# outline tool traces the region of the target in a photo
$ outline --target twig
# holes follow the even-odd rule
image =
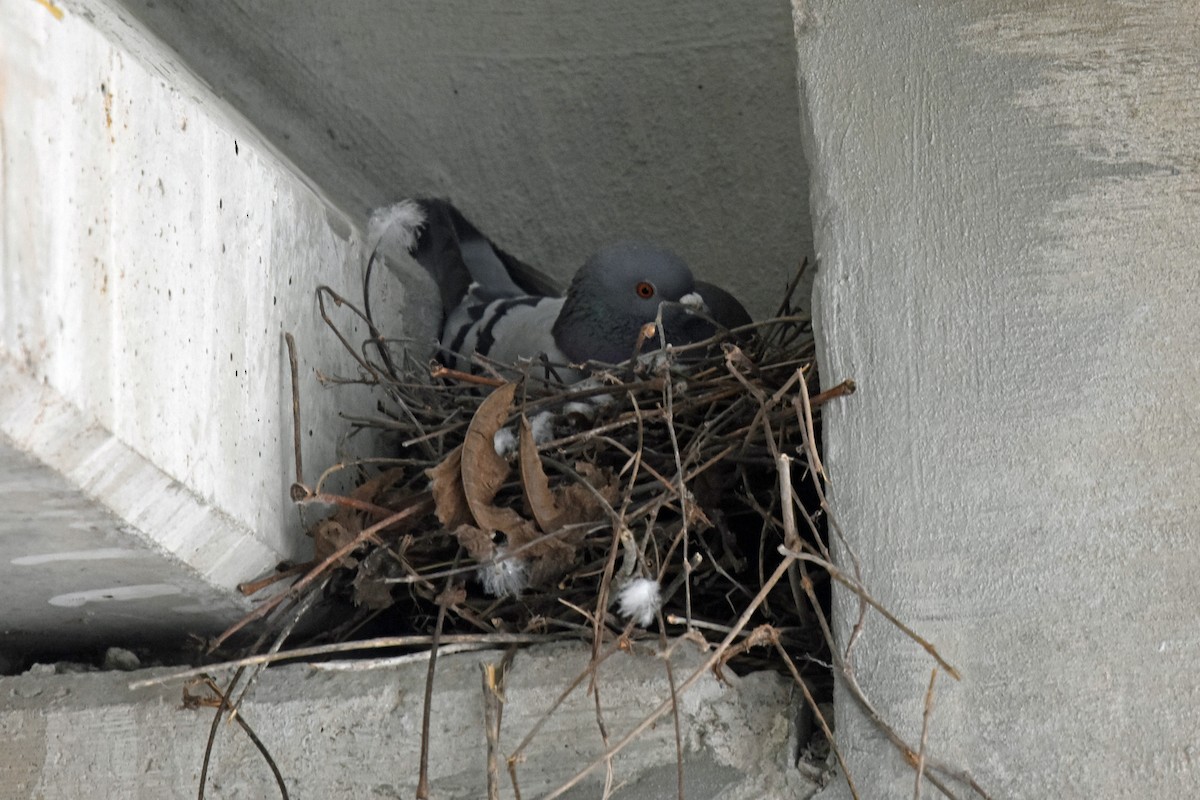
[[[590,659],[587,666],[565,687],[548,709],[542,714],[507,759],[509,771],[516,791],[515,764],[522,760],[524,751],[549,718],[586,678],[594,674],[598,667],[612,655],[625,647],[627,643],[622,640],[617,640],[597,656]]]
[[[241,714],[234,715],[226,695],[211,678],[204,678],[203,682],[217,698],[217,707],[206,745],[198,791],[198,800],[204,800],[208,768],[217,729],[223,712],[229,711],[231,717],[247,735],[266,763],[271,771],[283,800],[289,800],[286,784],[278,767],[264,744]],[[231,683],[231,688],[236,681],[236,677]]]
[[[500,800],[500,783],[498,759],[499,755],[499,740],[505,695],[505,686],[508,668],[515,650],[511,649],[499,663],[481,663],[485,734],[487,745],[486,767],[488,794],[488,800]]]
[[[430,377],[436,379],[446,378],[465,383],[494,387],[499,387],[508,382],[501,378],[494,378],[456,370],[434,363],[430,368]]]
[[[687,690],[718,662],[724,652],[735,637],[745,626],[754,612],[769,592],[786,572],[794,557],[787,555],[739,618],[732,631],[698,668],[679,686],[677,691],[680,695]],[[544,797],[544,800],[551,800],[562,795],[589,774],[601,764],[612,758],[657,721],[661,716],[671,710],[673,701],[671,697],[658,706],[628,733],[617,742],[566,782]]]
[[[362,672],[380,669],[389,669],[409,664],[427,662],[431,655],[430,649],[396,656],[367,659],[360,659],[317,662],[308,662],[307,666],[317,672]],[[458,644],[442,644],[437,652],[442,656],[461,653],[494,650],[493,646],[480,643],[462,643]]]
[[[445,617],[446,606],[450,604],[449,595],[452,586],[448,585],[438,603],[438,614],[431,646],[425,687],[421,728],[421,743],[419,761],[419,775],[416,796],[419,800],[428,800],[429,794],[428,768],[430,737],[430,720],[432,708],[433,684],[436,667],[438,646]]]
[[[232,669],[287,660],[295,660],[334,653],[354,652],[375,649],[430,645],[434,636],[421,634],[395,637],[382,637],[374,639],[300,648],[271,654],[249,656],[243,658],[170,673],[131,682],[128,688],[135,690],[203,675],[214,671]],[[486,645],[533,644],[559,641],[564,637],[545,634],[511,633],[493,633],[489,634],[444,634],[440,640],[443,644],[456,643]]]
[[[294,597],[314,581],[329,567],[372,538],[379,532],[404,520],[427,513],[432,507],[432,500],[428,491],[412,499],[408,507],[365,529],[346,545],[340,548],[314,567],[290,589],[266,602],[256,610],[248,614],[217,637],[210,649],[214,649],[231,636],[251,622],[266,616],[289,597]]]
[[[857,388],[855,381],[852,379],[847,379],[832,387],[815,395],[810,398],[810,406],[814,408],[818,407],[833,399],[853,394]]]
[[[290,332],[285,332],[285,338],[288,354],[290,370],[293,418],[293,435],[295,470],[295,483],[304,484],[301,441],[302,443],[298,366],[294,337]]]
[[[685,800],[685,792],[682,737],[677,695],[675,684],[675,679],[670,657],[663,658],[670,693],[675,749],[676,747],[677,796],[679,800]],[[660,644],[665,651],[667,643],[663,616],[660,609],[657,613],[660,632]]]
[[[932,670],[928,687],[925,697],[925,702],[922,720],[922,726],[915,768],[916,774],[914,792],[914,800],[921,800],[922,780],[925,772],[926,752],[929,729],[929,724],[933,709],[934,701],[934,689],[939,667],[935,666]]]
[[[813,563],[825,570],[829,575],[861,598],[924,650],[955,680],[961,680],[960,672],[940,655],[935,646],[900,620],[876,599],[859,583],[850,578],[820,556],[808,553],[795,551],[781,545],[778,550],[781,554]]]
[[[819,706],[795,665],[793,660],[784,649],[776,632],[772,639],[772,643],[792,675],[794,681],[801,691],[807,704],[812,712],[827,740],[842,770],[842,773],[852,797],[856,800],[860,797],[853,779],[852,774],[833,733]]]

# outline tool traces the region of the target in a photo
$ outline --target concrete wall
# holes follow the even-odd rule
[[[1198,524],[1200,353],[1195,255],[1200,237],[1196,17],[1189,3],[883,4],[862,0],[795,2],[804,145],[813,168],[812,213],[822,268],[816,289],[825,380],[857,379],[861,392],[828,408],[825,439],[836,511],[876,596],[934,641],[964,679],[939,681],[930,754],[969,770],[996,798],[1189,796],[1195,783]],[[0,313],[4,370],[19,402],[6,405],[4,436],[53,465],[46,441],[91,443],[75,460],[124,448],[196,508],[218,513],[251,537],[246,572],[295,547],[283,493],[291,472],[280,332],[295,327],[310,365],[337,362],[312,320],[311,287],[322,280],[348,286],[360,260],[355,223],[367,205],[414,191],[449,193],[510,249],[563,275],[610,230],[647,225],[716,278],[761,265],[748,299],[760,313],[804,245],[804,173],[792,134],[791,59],[773,48],[788,35],[777,6],[641,4],[402,4],[365,16],[314,4],[219,4],[75,3],[62,21],[40,5],[8,0],[0,6],[4,265]],[[855,648],[854,666],[870,697],[906,738],[916,743],[930,659],[876,616]],[[913,774],[842,693],[838,734],[864,797],[910,796]],[[51,434],[40,408],[71,410],[76,431],[100,431],[100,440]],[[312,425],[310,465],[331,460],[335,441]],[[203,81],[141,31],[145,25],[180,49]],[[164,570],[188,564],[185,549],[162,544]],[[126,521],[141,497],[124,510],[93,487],[88,494]],[[314,399],[305,414],[328,419],[333,399]],[[845,634],[854,604],[839,595],[840,629]],[[331,202],[300,177],[307,170],[330,189]],[[276,143],[268,146],[240,116],[247,115]],[[308,378],[305,398],[328,398]]]
[[[345,429],[335,411],[365,407],[351,394],[321,389],[314,374],[353,373],[347,359],[317,317],[313,289],[323,281],[357,296],[362,256],[354,226],[238,116],[212,95],[162,47],[130,26],[117,45],[77,12],[57,18],[46,7],[20,0],[0,2],[0,42],[0,258],[0,439],[62,474],[61,492],[83,492],[107,522],[94,526],[95,513],[47,515],[10,506],[15,525],[0,541],[4,568],[22,577],[5,585],[26,604],[42,603],[42,628],[58,630],[51,597],[143,583],[148,562],[154,564],[161,584],[179,587],[178,606],[206,603],[213,614],[173,621],[178,635],[224,623],[243,611],[230,590],[237,582],[269,570],[282,557],[302,557],[308,548],[286,490],[294,477],[290,389],[282,333],[294,331],[301,352],[305,451],[314,470],[332,464]],[[88,604],[80,616],[110,615],[129,623],[162,601],[130,598],[124,603]],[[227,599],[219,611],[190,587],[221,588]],[[398,309],[402,294],[394,284],[378,303]],[[22,617],[8,626],[34,631],[38,619]],[[111,557],[61,557],[100,549]],[[63,644],[78,641],[60,629]]]
[[[1200,158],[1199,21],[1192,3],[882,4],[868,0],[795,4],[816,239],[822,262],[816,297],[824,380],[858,379],[860,392],[826,412],[825,443],[836,513],[860,557],[874,594],[929,638],[962,673],[963,681],[939,680],[930,753],[970,770],[995,798],[1183,797],[1195,795],[1198,753],[1197,610],[1200,605],[1200,359]],[[915,746],[932,661],[876,616],[855,649],[858,675],[877,706]],[[838,725],[863,797],[912,796],[913,773],[842,694]],[[838,604],[844,636],[855,604],[843,593]]]
[[[749,308],[760,315],[775,310],[783,283],[811,248],[806,169],[795,130],[799,114],[794,79],[795,51],[787,5],[783,0],[740,4],[735,14],[724,0],[620,0],[616,2],[413,0],[356,7],[305,0],[187,3],[119,0],[119,17],[137,19],[181,55],[184,61],[356,218],[375,206],[414,194],[447,195],[506,249],[561,278],[569,277],[597,246],[639,234],[678,250],[705,278],[734,279]]]

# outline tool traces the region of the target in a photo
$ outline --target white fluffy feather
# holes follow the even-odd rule
[[[619,612],[623,617],[630,618],[639,626],[646,627],[652,623],[661,606],[661,589],[659,583],[655,580],[644,578],[636,578],[627,583],[620,591],[618,596]]]
[[[385,242],[395,242],[406,250],[411,250],[415,243],[417,234],[426,223],[426,217],[420,205],[412,200],[406,199],[391,205],[375,209],[370,216],[368,226],[368,243],[374,248]]]
[[[530,421],[530,426],[534,441],[537,445],[541,445],[551,441],[554,437],[554,414],[550,411],[544,411],[535,415]]]
[[[503,546],[495,550],[494,560],[479,567],[476,572],[477,577],[483,585],[485,592],[494,597],[519,596],[529,584],[529,565],[525,560],[518,557],[503,558],[507,551]]]
[[[512,427],[505,427],[496,431],[493,438],[494,449],[497,455],[506,459],[516,453],[518,440],[515,432]]]

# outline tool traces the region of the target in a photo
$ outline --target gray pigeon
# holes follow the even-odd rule
[[[564,297],[557,295],[552,284],[535,270],[495,246],[450,203],[437,199],[406,200],[383,211],[388,225],[399,228],[399,238],[419,264],[429,272],[439,287],[444,317],[441,342],[447,367],[468,368],[456,358],[477,353],[503,365],[544,354],[563,380],[576,381],[583,374],[564,365],[590,362],[619,363],[633,356],[642,328],[661,314],[665,338],[675,346],[710,338],[717,330],[705,315],[727,328],[751,321],[739,302],[719,287],[695,281],[685,261],[667,249],[639,242],[624,242],[604,247],[588,259],[575,275]],[[658,340],[644,344],[643,350],[655,349]],[[711,310],[704,307],[708,295],[714,300]]]

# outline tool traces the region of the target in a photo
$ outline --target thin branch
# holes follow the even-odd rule
[[[928,688],[926,692],[921,732],[915,768],[916,775],[914,790],[914,800],[921,800],[922,782],[925,773],[926,751],[928,741],[929,725],[934,703],[934,689],[939,667],[934,666],[932,670]]]

